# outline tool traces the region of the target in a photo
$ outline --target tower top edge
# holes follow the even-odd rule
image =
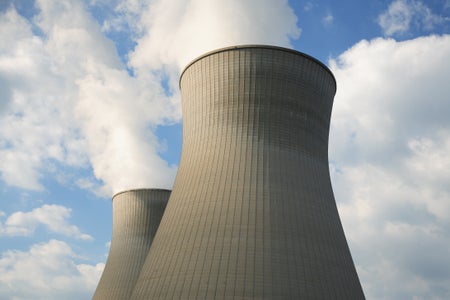
[[[171,190],[159,188],[138,188],[134,189],[130,189],[121,191],[117,193],[112,196],[112,200],[116,197],[120,195],[125,193],[136,192],[143,192],[148,191],[146,192],[158,191],[167,192],[171,193]]]
[[[327,65],[326,65],[318,59],[312,56],[302,52],[289,48],[279,46],[259,44],[248,44],[244,45],[238,45],[225,47],[213,50],[205,53],[197,57],[188,63],[183,70],[179,78],[179,85],[181,88],[181,80],[184,74],[188,68],[198,61],[206,57],[223,52],[254,48],[252,49],[267,49],[276,50],[293,54],[303,57],[314,62],[320,66],[328,72],[332,78],[336,87],[337,85],[336,80],[334,75]]]

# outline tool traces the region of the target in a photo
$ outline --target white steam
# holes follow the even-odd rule
[[[211,1],[205,0],[192,0],[188,1],[168,0],[164,1],[155,1],[141,16],[141,24],[145,29],[146,34],[139,40],[136,48],[131,57],[130,62],[132,66],[138,69],[145,67],[151,69],[167,66],[175,66],[181,69],[191,60],[205,52],[222,47],[240,44],[255,43],[271,44],[285,46],[290,46],[290,38],[296,39],[300,36],[300,30],[296,25],[297,18],[287,2],[282,0]]]
[[[161,0],[143,4],[139,1],[118,1],[101,23],[88,12],[81,1],[65,1],[36,0],[37,15],[31,19],[26,19],[18,14],[13,7],[0,13],[0,39],[7,42],[0,44],[0,178],[8,185],[37,190],[46,188],[40,181],[49,173],[56,178],[61,178],[105,196],[126,189],[146,187],[171,188],[177,167],[170,165],[160,157],[161,145],[155,133],[156,127],[181,121],[180,104],[177,84],[179,73],[186,63],[202,53],[216,48],[238,44],[264,43],[286,46],[300,34],[293,11],[285,0],[212,1],[206,0]],[[121,61],[114,44],[106,35],[115,33],[127,34],[136,46],[129,49],[125,64]]]

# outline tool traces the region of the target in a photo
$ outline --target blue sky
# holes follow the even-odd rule
[[[7,1],[0,3],[0,299],[90,299],[106,261],[111,234],[111,196],[125,189],[148,187],[170,188],[175,176],[181,148],[181,119],[178,77],[185,64],[204,52],[229,45],[262,43],[289,47],[309,54],[329,65],[336,77],[338,86],[332,117],[329,157],[332,182],[341,218],[367,299],[450,299],[450,293],[450,86],[450,0],[324,1],[238,0],[219,1],[199,0],[134,1],[104,0],[78,1]]]

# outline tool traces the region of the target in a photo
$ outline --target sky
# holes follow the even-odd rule
[[[178,86],[179,74],[187,63],[204,52],[227,46],[243,44],[268,44],[292,48],[316,57],[330,67],[338,82],[330,128],[329,155],[331,178],[338,208],[355,264],[367,299],[450,299],[450,0],[299,1],[271,0],[84,0],[0,0],[0,299],[90,299],[101,275],[108,254],[112,227],[111,196],[118,192],[135,188],[171,188],[177,169],[181,148],[181,101]]]

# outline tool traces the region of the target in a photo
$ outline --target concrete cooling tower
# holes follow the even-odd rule
[[[201,56],[187,66],[180,79],[183,120],[183,141],[180,165],[169,202],[134,290],[131,299],[365,299],[341,225],[330,181],[328,159],[328,139],[331,111],[336,88],[335,78],[327,67],[312,57],[292,50],[269,46],[240,46],[221,49]]]
[[[112,201],[113,209],[113,230],[109,255],[101,278],[93,297],[94,300],[116,300],[129,299],[142,267],[159,224],[170,195],[170,191],[158,189],[140,189],[136,190],[131,190],[119,193],[114,196]]]

